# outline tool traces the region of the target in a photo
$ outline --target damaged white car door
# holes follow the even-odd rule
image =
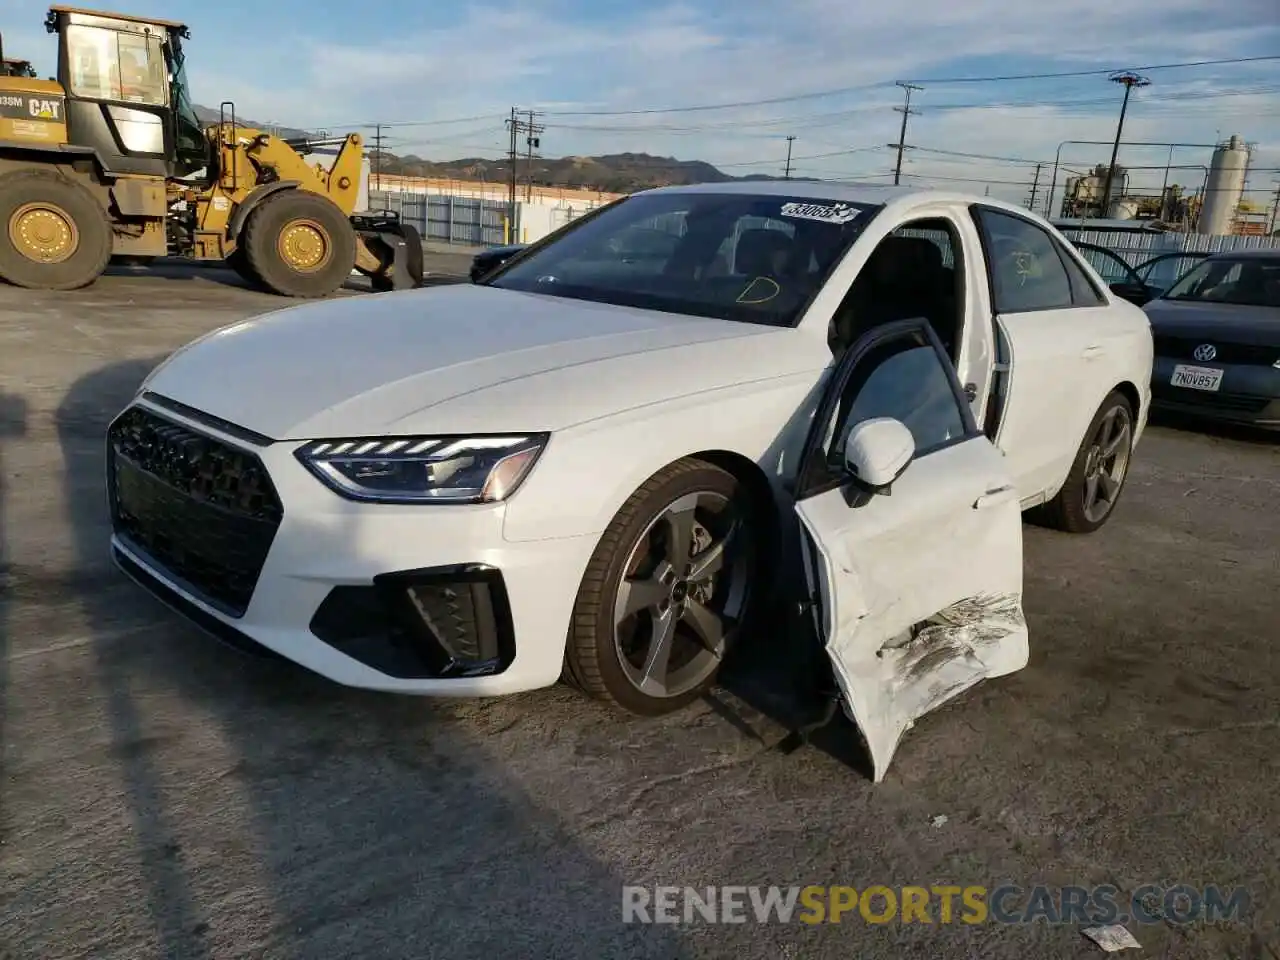
[[[910,320],[878,328],[845,353],[818,411],[797,480],[796,508],[813,549],[805,555],[819,633],[831,658],[847,712],[865,737],[877,782],[882,779],[901,738],[916,719],[981,680],[1017,671],[1028,663],[1028,640],[1022,609],[1022,536],[1019,500],[1003,456],[978,429],[949,359],[926,322]]]

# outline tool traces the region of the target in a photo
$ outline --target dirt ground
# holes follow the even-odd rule
[[[57,295],[0,287],[0,957],[186,958],[653,957],[1063,958],[1101,956],[1076,924],[869,924],[854,914],[839,924],[622,924],[622,885],[798,884],[1115,885],[1128,894],[1144,883],[1248,887],[1254,910],[1243,922],[1129,925],[1148,957],[1280,959],[1280,657],[1280,444],[1268,437],[1155,426],[1139,448],[1126,496],[1111,524],[1091,538],[1025,528],[1032,665],[1017,675],[977,687],[909,732],[885,783],[875,786],[838,751],[774,749],[787,730],[727,691],[672,718],[622,720],[562,689],[497,701],[448,703],[350,692],[286,665],[247,659],[197,633],[122,578],[108,562],[102,432],[147,371],[168,352],[210,328],[283,305],[215,270],[116,274],[81,292]],[[459,273],[465,257],[428,266]]]

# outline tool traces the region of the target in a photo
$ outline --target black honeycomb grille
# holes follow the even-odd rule
[[[1226,342],[1211,338],[1193,338],[1164,335],[1155,335],[1154,340],[1154,349],[1157,356],[1197,363],[1195,352],[1198,347],[1208,344],[1214,346],[1215,354],[1210,363],[1270,366],[1280,360],[1280,347]]]
[[[247,608],[283,514],[280,500],[259,457],[198,433],[136,406],[122,414],[109,428],[108,481],[114,531],[176,581],[207,602],[231,616],[240,617]]]

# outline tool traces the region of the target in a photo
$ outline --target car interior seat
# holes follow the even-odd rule
[[[956,331],[956,315],[953,275],[944,265],[941,250],[929,240],[921,237],[890,236],[881,241],[855,280],[848,296],[835,317],[829,339],[834,349],[847,347],[867,332],[881,325],[899,320],[922,317],[930,322],[949,354],[953,350]]]
[[[750,277],[768,277],[777,279],[790,275],[794,268],[795,243],[791,237],[779,230],[763,228],[745,230],[740,234],[734,252],[734,273]]]

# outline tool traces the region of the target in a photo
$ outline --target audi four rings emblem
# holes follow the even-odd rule
[[[1204,362],[1213,360],[1216,356],[1216,348],[1211,344],[1201,344],[1194,349],[1193,353],[1194,359]]]

